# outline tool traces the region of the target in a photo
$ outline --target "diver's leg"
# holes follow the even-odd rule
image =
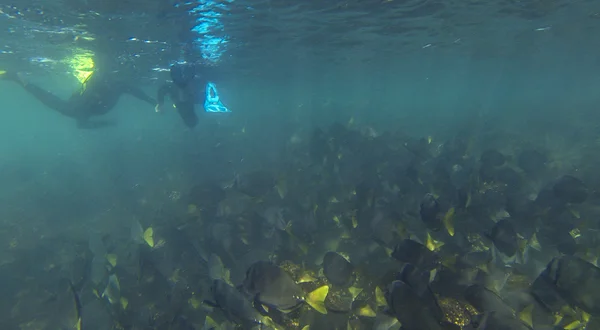
[[[25,79],[18,73],[9,71],[2,74],[0,74],[0,79],[12,81],[23,87],[28,93],[32,95],[38,100],[48,107],[64,115],[72,118],[76,118],[77,114],[74,110],[71,100],[66,101],[47,91],[34,84],[27,83]]]
[[[180,116],[183,120],[186,126],[190,128],[194,128],[198,123],[198,118],[194,110],[194,106],[193,102],[177,102],[175,105],[178,112]]]
[[[18,72],[0,70],[0,80],[4,80],[11,81],[21,84],[25,83],[24,82],[24,81]]]
[[[38,86],[31,84],[22,84],[23,88],[41,102],[48,107],[66,116],[73,117],[73,115],[70,109],[70,103],[58,97],[50,92],[43,89]]]
[[[73,110],[72,105],[70,101],[66,101],[58,97],[52,93],[43,89],[36,85],[25,82],[24,80],[19,78],[15,80],[10,79],[16,82],[24,88],[27,92],[35,97],[39,101],[48,107],[68,117],[75,118],[76,114]]]

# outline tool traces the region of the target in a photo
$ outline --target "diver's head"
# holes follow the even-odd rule
[[[195,71],[195,65],[187,63],[182,64],[178,63],[171,66],[170,71],[172,81],[180,88],[185,88],[195,77],[196,72]]]

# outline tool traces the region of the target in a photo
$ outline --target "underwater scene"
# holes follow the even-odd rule
[[[600,75],[600,1],[588,0],[79,0],[0,0],[0,330],[224,330],[247,329],[335,330],[559,330],[600,329]]]

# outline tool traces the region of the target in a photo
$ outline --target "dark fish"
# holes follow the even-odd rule
[[[558,222],[553,223],[548,220],[548,224],[539,228],[537,236],[542,246],[554,246],[562,254],[569,255],[573,255],[576,253],[578,248],[577,243],[570,233],[573,228],[570,224],[566,224]]]
[[[329,129],[329,135],[332,139],[331,143],[338,147],[335,149],[342,148],[355,149],[360,142],[361,136],[357,131],[348,129],[346,126],[339,123],[333,123]]]
[[[505,183],[507,192],[515,192],[522,187],[523,183],[523,178],[518,172],[513,169],[509,167],[481,167],[479,172],[480,180],[484,181],[488,181],[500,183]]]
[[[465,294],[465,298],[467,301],[469,303],[479,311],[493,312],[502,315],[512,315],[513,311],[501,298],[491,291],[481,285],[472,285],[467,288]]]
[[[473,315],[470,324],[467,325],[462,328],[462,330],[484,330],[489,329],[488,326],[488,321],[491,314],[492,313],[486,312],[488,313],[484,313],[477,315]]]
[[[562,298],[555,285],[553,279],[549,275],[549,271],[546,270],[541,273],[534,281],[531,285],[530,290],[533,297],[543,306],[548,310],[553,313],[559,313],[563,307],[569,304]]]
[[[513,226],[508,219],[502,219],[495,224],[489,236],[489,237],[499,251],[509,257],[513,257],[517,253],[518,247],[518,241],[517,234]]]
[[[369,182],[360,182],[356,187],[356,209],[365,214],[370,214],[373,208],[375,203],[372,203],[375,193],[375,187]]]
[[[378,243],[384,246],[389,246],[393,242],[397,235],[395,231],[395,224],[391,217],[378,212],[373,218],[370,224],[371,232],[374,240]]]
[[[475,329],[483,329],[522,330],[531,329],[527,325],[517,318],[513,310],[501,298],[491,291],[480,285],[472,285],[465,291],[465,299],[477,310],[485,314],[485,326],[481,328],[481,324]]]
[[[194,186],[191,189],[188,198],[188,203],[195,205],[211,216],[215,214],[218,205],[226,196],[225,192],[220,185],[215,182],[211,181],[207,181]]]
[[[458,327],[454,325],[444,324],[442,321],[434,316],[438,313],[433,312],[410,285],[400,280],[396,280],[391,283],[385,293],[387,303],[390,310],[402,325],[402,329],[411,330],[429,329],[431,330],[454,329]]]
[[[330,252],[326,253],[323,259],[323,270],[324,274],[330,283],[331,283],[335,286],[342,288],[346,288],[352,285],[355,279],[354,272],[354,267],[347,259],[335,252]]]
[[[580,180],[574,177],[569,175],[565,175],[560,178],[554,185],[552,189],[555,196],[565,203],[579,204],[585,202],[588,196],[588,189],[584,183]]]
[[[215,303],[208,301],[204,302],[208,304],[220,308],[228,319],[233,322],[244,324],[249,326],[263,323],[263,317],[254,307],[251,301],[246,298],[242,293],[222,280],[214,280],[211,289]]]
[[[422,304],[428,308],[429,312],[435,319],[440,321],[444,319],[444,315],[442,310],[439,305],[436,297],[429,285],[430,277],[430,271],[423,271],[411,264],[407,264],[403,266],[398,279],[407,284],[408,284],[419,297]]]
[[[238,176],[236,180],[236,186],[237,190],[249,196],[254,197],[263,197],[268,193],[272,191],[276,184],[276,180],[273,175],[269,172],[264,170],[259,170],[251,172]]]
[[[303,303],[304,292],[296,283],[290,275],[275,264],[265,261],[258,261],[250,266],[246,273],[243,285],[244,289],[255,298],[257,302],[284,311],[292,310],[299,306]]]
[[[48,318],[47,322],[51,323],[45,328],[60,329],[82,330],[82,306],[79,294],[71,281],[67,279],[59,280],[56,292],[47,296],[39,293],[36,295],[42,297],[41,301],[51,307],[50,309],[44,307],[44,305],[38,305],[36,300],[28,297],[18,301],[19,305],[26,299],[31,303],[36,304],[32,307],[31,311],[37,310],[40,314],[38,317],[42,316],[44,312],[48,312]],[[18,329],[18,326],[9,326],[0,321],[0,324],[3,329]]]
[[[431,153],[429,149],[430,144],[427,139],[423,138],[419,139],[414,139],[410,138],[405,142],[404,147],[421,159],[428,159],[431,157]]]
[[[77,321],[76,322],[76,328],[77,330],[81,330],[82,328],[82,304],[79,295],[71,281],[69,281],[69,289],[73,297],[73,301],[75,308]]]
[[[589,262],[573,256],[563,256],[558,258],[554,258],[547,266],[540,276],[545,280],[545,284],[552,283],[561,297],[571,304],[578,307],[594,316],[600,316],[600,269]]]
[[[460,266],[465,267],[474,268],[480,266],[486,265],[492,261],[492,253],[488,250],[484,251],[477,251],[469,252],[461,256],[458,260]]]
[[[353,295],[347,290],[341,289],[336,290],[331,290],[329,291],[325,300],[325,307],[330,311],[340,313],[344,313],[348,312],[352,309],[352,305],[354,301]]]
[[[63,281],[63,283],[68,282],[68,291],[67,296],[70,301],[71,308],[73,312],[72,318],[69,318],[69,325],[72,329],[81,330],[83,325],[82,312],[82,305],[79,293],[72,282],[69,280],[67,281]]]
[[[528,174],[533,174],[538,173],[543,170],[546,166],[547,159],[546,155],[541,152],[537,150],[530,149],[526,149],[519,154],[517,158],[517,164],[522,170]]]
[[[460,164],[455,164],[450,168],[449,173],[450,179],[452,183],[456,189],[460,189],[467,188],[471,175],[473,171],[474,163],[471,159],[467,159]]]
[[[404,265],[398,276],[397,280],[401,280],[401,281],[410,285],[417,294],[421,297],[430,293],[428,285],[429,285],[430,272],[426,271],[422,271],[413,265],[409,263]]]
[[[401,262],[413,264],[418,268],[424,270],[430,270],[440,265],[440,257],[423,245],[413,240],[406,239],[396,245],[392,253],[392,257]]]
[[[469,203],[471,191],[470,191],[469,187],[463,187],[456,190],[456,207],[459,209],[465,209]]]
[[[420,213],[421,219],[425,224],[428,228],[434,231],[439,231],[442,227],[442,221],[438,216],[441,210],[440,206],[438,201],[433,194],[427,193],[423,198],[420,205]]]
[[[169,325],[169,330],[195,330],[194,326],[185,316],[181,315],[176,315],[171,321]]]
[[[507,185],[507,189],[510,191],[515,191],[519,189],[522,185],[523,181],[521,175],[513,169],[509,167],[504,167],[497,170],[495,176],[495,180],[503,183]]]
[[[561,253],[565,255],[573,255],[577,252],[578,246],[577,248],[577,243],[573,237],[567,232],[562,232],[562,233],[558,238],[556,246],[558,251]]]
[[[460,264],[459,267],[456,271],[442,266],[436,272],[434,280],[430,284],[431,290],[440,296],[449,297],[462,298],[467,287],[472,284],[477,280],[477,274],[480,270],[473,270],[467,269],[464,271],[460,270]]]
[[[534,214],[543,214],[558,215],[562,213],[566,210],[566,203],[562,201],[554,194],[552,185],[548,185],[541,190],[538,194],[535,200],[531,206],[530,212]]]
[[[498,151],[494,149],[487,149],[481,154],[480,159],[480,160],[482,167],[498,167],[504,165],[506,161],[506,159],[504,155]]]

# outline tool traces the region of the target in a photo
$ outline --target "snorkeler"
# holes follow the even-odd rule
[[[95,128],[107,126],[111,124],[110,122],[94,120],[89,120],[93,117],[106,114],[114,108],[122,94],[129,94],[141,100],[155,105],[155,100],[136,87],[130,85],[121,80],[113,73],[106,71],[95,70],[83,83],[80,89],[72,94],[72,96],[66,101],[45,90],[38,86],[28,83],[17,72],[12,72],[0,71],[0,80],[6,80],[16,82],[46,106],[66,116],[76,120],[79,128]]]
[[[195,64],[183,63],[171,65],[170,74],[173,83],[166,83],[158,89],[157,96],[158,103],[155,108],[156,112],[160,112],[164,103],[165,96],[169,96],[179,114],[187,127],[192,128],[196,126],[198,122],[198,117],[194,110],[196,104],[203,104],[205,112],[230,112],[230,110],[221,103],[214,83],[210,82],[205,75],[197,75]]]

